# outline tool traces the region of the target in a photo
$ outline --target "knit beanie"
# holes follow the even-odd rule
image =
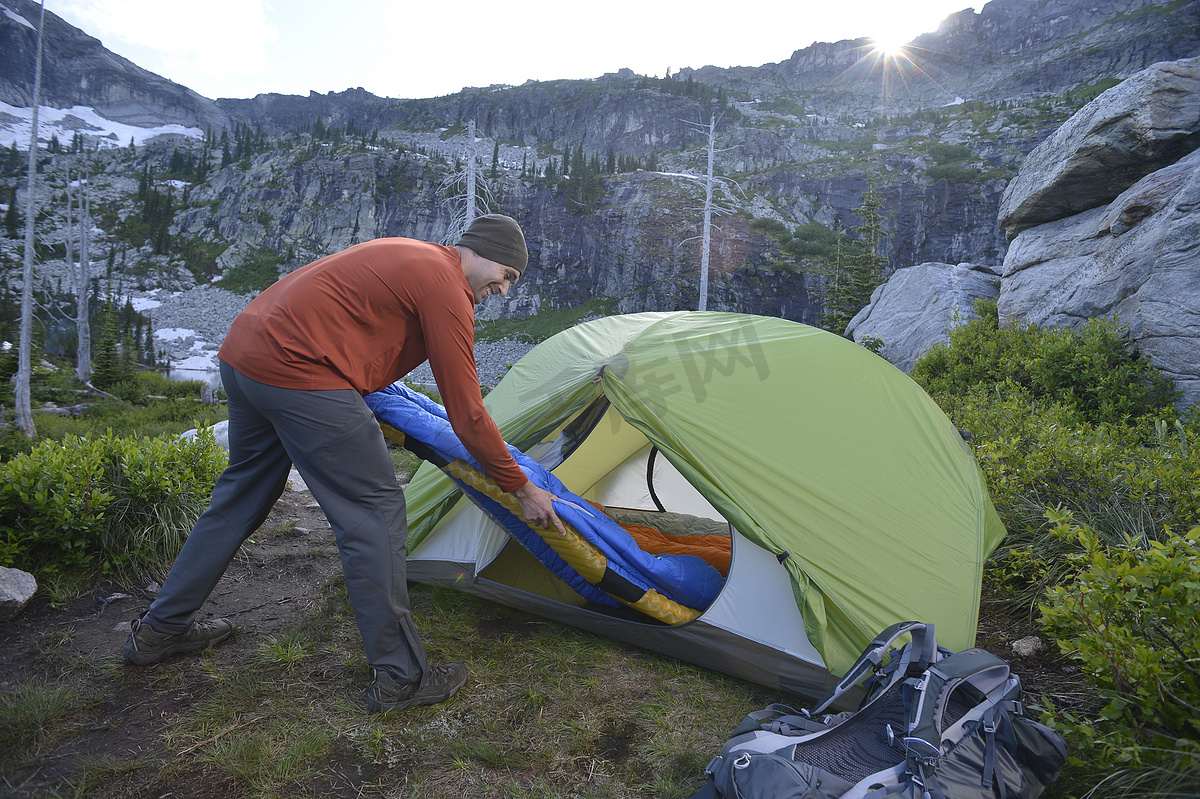
[[[528,255],[524,236],[518,223],[510,217],[498,214],[489,214],[475,218],[455,245],[470,248],[481,257],[523,272],[528,262]]]

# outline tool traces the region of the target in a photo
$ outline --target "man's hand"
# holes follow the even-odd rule
[[[527,521],[536,526],[543,528],[555,527],[563,537],[567,535],[565,527],[553,509],[552,502],[554,495],[528,481],[525,485],[513,492],[519,502],[523,515]]]

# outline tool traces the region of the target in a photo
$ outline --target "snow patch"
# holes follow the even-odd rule
[[[155,299],[147,297],[130,297],[128,299],[134,310],[139,312],[159,307],[162,303]]]
[[[170,361],[170,378],[176,380],[196,379],[209,381],[212,373],[219,371],[219,365],[216,348],[211,346],[206,340],[199,338],[199,334],[193,329],[172,327],[157,329],[153,334],[155,339],[164,343],[183,342],[186,347],[190,341],[189,354],[184,357],[172,357]]]
[[[194,338],[198,335],[195,330],[184,328],[161,328],[154,331],[154,338],[164,341],[175,341],[187,339],[188,337]]]
[[[206,373],[220,370],[214,356],[193,355],[179,361],[171,361],[170,370],[172,374],[179,372],[197,372]],[[185,377],[181,379],[207,379],[202,374],[195,377]]]
[[[36,31],[36,27],[22,16],[5,5],[0,5],[0,9],[3,9],[4,15],[17,23]]]
[[[88,106],[77,106],[67,109],[39,106],[38,141],[47,142],[55,135],[63,146],[69,146],[75,133],[80,132],[91,140],[114,147],[127,145],[131,140],[139,146],[157,135],[175,134],[203,140],[205,133],[199,128],[191,128],[176,124],[148,128],[135,126],[109,120]],[[13,106],[0,101],[0,145],[10,148],[15,141],[19,148],[27,148],[32,127],[32,108]]]

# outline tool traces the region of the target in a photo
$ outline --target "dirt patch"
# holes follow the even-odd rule
[[[227,617],[236,624],[235,644],[222,649],[237,650],[236,637],[261,637],[279,633],[314,605],[312,594],[315,585],[340,569],[333,536],[322,511],[308,492],[288,492],[276,505],[264,527],[245,544],[202,609],[200,618]],[[100,661],[118,657],[129,631],[129,620],[140,617],[151,604],[153,586],[127,586],[109,583],[100,586],[96,592],[55,610],[41,592],[21,615],[3,627],[7,645],[0,654],[0,667],[5,675],[0,687],[6,689],[44,667],[38,655],[55,646],[69,647],[72,656]]]
[[[41,591],[21,615],[2,626],[5,645],[0,652],[0,693],[6,694],[32,682],[52,685],[76,682],[91,670],[117,683],[68,725],[64,735],[40,751],[37,765],[2,774],[0,796],[42,796],[71,777],[81,760],[161,758],[165,752],[158,740],[176,718],[212,692],[213,681],[194,656],[181,655],[142,669],[125,664],[120,650],[129,635],[129,621],[144,614],[154,597],[145,586],[103,584],[93,593],[55,609]],[[204,656],[217,666],[251,660],[264,642],[283,633],[313,611],[321,601],[321,587],[341,571],[333,534],[321,510],[309,492],[288,491],[276,504],[267,522],[243,547],[201,611],[201,618],[227,617],[235,623],[235,636]],[[217,796],[222,792],[209,779],[202,788],[143,786],[146,796]]]
[[[985,591],[982,602],[975,644],[1008,661],[1013,672],[1021,677],[1025,704],[1034,718],[1047,706],[1047,700],[1059,711],[1074,713],[1086,717],[1095,715],[1102,705],[1094,688],[1090,688],[1078,666],[1068,657],[1060,652],[1058,646],[1041,635],[1028,615],[1007,611],[1001,598]],[[1022,655],[1013,646],[1019,642],[1035,638],[1044,644],[1044,650],[1037,655]]]

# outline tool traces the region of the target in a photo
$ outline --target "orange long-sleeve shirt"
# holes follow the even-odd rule
[[[502,490],[514,491],[528,480],[512,458],[482,402],[473,350],[474,300],[455,248],[404,238],[385,238],[362,243],[309,264],[284,277],[256,297],[236,319],[219,352],[219,357],[248,377],[275,387],[305,390],[355,389],[363,395],[392,384],[428,358],[454,432]]]

